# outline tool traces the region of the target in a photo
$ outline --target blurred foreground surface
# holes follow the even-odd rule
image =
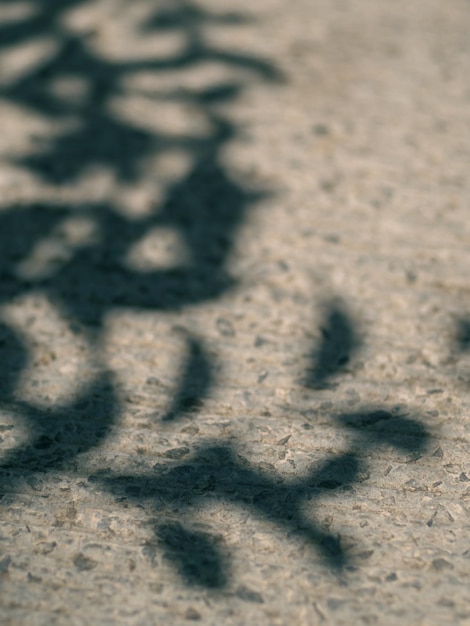
[[[254,624],[470,624],[470,325],[469,244],[470,14],[467,0],[407,2],[282,0],[231,3],[226,0],[93,0],[0,0],[0,8],[0,400],[0,614],[2,624]]]

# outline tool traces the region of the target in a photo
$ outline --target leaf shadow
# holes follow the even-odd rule
[[[319,389],[326,388],[331,384],[329,380],[345,369],[353,356],[361,346],[361,342],[355,330],[355,325],[343,302],[337,300],[328,302],[325,306],[324,320],[321,326],[321,344],[313,349],[311,357],[311,364],[304,382],[305,387],[312,389]]]

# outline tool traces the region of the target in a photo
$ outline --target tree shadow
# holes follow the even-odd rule
[[[283,75],[268,61],[208,43],[206,28],[226,28],[250,22],[239,13],[211,13],[190,0],[175,0],[169,8],[157,8],[155,14],[139,25],[141,37],[159,37],[162,30],[172,30],[181,37],[182,45],[174,54],[163,53],[122,60],[103,55],[92,45],[93,28],[81,36],[67,25],[68,12],[86,6],[85,0],[32,0],[30,12],[0,25],[0,48],[6,51],[40,40],[51,40],[55,46],[49,55],[0,85],[0,98],[50,122],[58,129],[26,156],[11,158],[11,162],[20,165],[57,191],[65,190],[98,166],[111,173],[117,184],[140,183],[146,161],[179,151],[188,156],[189,170],[166,187],[164,194],[144,216],[130,217],[111,200],[76,203],[39,202],[3,207],[0,212],[0,306],[6,306],[22,296],[43,294],[67,321],[80,326],[98,374],[90,385],[79,385],[76,394],[64,405],[45,409],[22,400],[18,384],[29,359],[27,349],[17,333],[4,319],[0,328],[0,407],[24,423],[28,431],[27,441],[6,454],[2,460],[5,489],[14,492],[22,474],[44,472],[70,466],[80,454],[102,445],[121,414],[112,376],[101,360],[103,322],[109,313],[120,309],[172,311],[218,298],[237,284],[226,268],[233,243],[249,209],[265,195],[265,191],[254,191],[232,176],[220,155],[238,135],[238,127],[218,108],[220,103],[235,102],[251,85],[261,80],[277,84]],[[112,101],[126,93],[126,82],[143,71],[157,79],[170,74],[175,78],[147,94],[154,104],[156,118],[162,103],[184,104],[196,109],[206,121],[204,132],[185,131],[177,134],[164,130],[154,131],[113,113]],[[214,386],[213,362],[200,340],[188,335],[188,352],[173,402],[162,420],[172,422],[198,407]],[[183,252],[170,268],[138,269],[129,262],[129,255],[149,234],[164,233],[170,229],[180,238]],[[178,74],[213,64],[227,71],[228,78],[210,85],[182,88]],[[74,218],[87,219],[95,235],[77,245],[63,236],[65,224]],[[86,88],[80,97],[65,97],[53,87],[62,80],[78,79]],[[45,250],[49,256],[38,260],[38,250]],[[0,5],[14,5],[13,0],[1,0]],[[59,245],[60,255],[52,252]],[[73,125],[61,124],[73,119]]]
[[[174,55],[118,62],[98,54],[87,38],[66,29],[66,11],[84,4],[84,0],[35,0],[31,15],[0,27],[0,47],[21,46],[43,36],[58,44],[52,56],[0,87],[0,98],[55,122],[74,120],[73,127],[63,126],[32,154],[12,160],[57,190],[64,190],[98,165],[112,172],[117,183],[139,182],[146,159],[179,150],[190,158],[190,170],[166,189],[164,197],[146,216],[135,219],[123,214],[112,201],[52,204],[36,202],[22,207],[11,205],[0,210],[0,305],[5,306],[20,297],[40,293],[47,297],[67,320],[82,325],[92,358],[99,364],[104,321],[109,312],[124,309],[176,312],[191,305],[214,300],[236,285],[228,269],[228,257],[250,207],[264,196],[231,176],[221,154],[238,135],[238,128],[217,105],[235,101],[252,83],[261,80],[276,84],[282,79],[280,72],[264,59],[211,45],[204,36],[204,28],[236,26],[246,18],[235,13],[212,14],[188,0],[175,0],[172,8],[161,10],[141,28],[143,33],[175,30],[185,43]],[[164,516],[176,503],[183,517],[207,501],[225,502],[247,509],[285,532],[297,532],[319,552],[321,560],[337,572],[353,561],[338,535],[321,528],[304,513],[304,504],[334,490],[346,490],[367,480],[367,469],[358,451],[389,445],[405,451],[425,450],[427,430],[406,416],[385,417],[367,408],[364,412],[337,416],[339,423],[355,432],[352,448],[324,460],[302,476],[290,480],[249,466],[227,441],[199,447],[187,463],[158,465],[148,474],[118,476],[110,469],[89,479],[117,497],[150,504],[159,518],[155,525],[156,538],[187,584],[220,589],[228,583],[230,565],[217,539]],[[4,320],[0,329],[0,406],[26,425],[27,440],[7,453],[2,461],[3,489],[17,492],[23,479],[74,466],[81,454],[101,446],[117,423],[121,410],[112,376],[104,364],[90,385],[81,385],[69,403],[44,409],[22,399],[17,386],[28,361],[28,350],[13,328]],[[204,116],[209,130],[204,134],[154,132],[113,115],[111,101],[122,94],[124,81],[145,70],[156,77],[213,63],[236,72],[236,76],[208,87],[181,88],[176,78],[173,89],[156,89],[152,95],[157,107],[160,102],[190,103]],[[312,390],[330,385],[360,345],[355,326],[345,306],[337,301],[327,306],[322,341],[312,352],[312,363],[305,386]],[[196,411],[215,383],[213,362],[200,340],[188,335],[188,352],[173,402],[162,420],[175,423],[187,410]],[[181,239],[185,254],[169,269],[140,270],[129,264],[129,252],[151,232],[172,228]],[[65,242],[60,258],[37,265],[34,254],[39,245],[49,244],[67,220],[78,215],[91,221],[97,236],[76,246]],[[85,82],[86,94],[80,99],[63,99],[51,88],[56,80],[73,77]]]
[[[31,290],[45,287],[74,319],[100,325],[105,314],[116,307],[171,310],[216,298],[235,284],[224,268],[233,243],[249,207],[261,199],[265,193],[246,190],[241,183],[232,179],[219,156],[227,143],[237,137],[237,128],[213,106],[221,99],[234,101],[248,86],[244,79],[190,90],[177,87],[153,95],[157,115],[159,99],[190,102],[207,118],[209,130],[205,135],[165,135],[135,127],[129,122],[114,117],[109,106],[112,98],[123,93],[123,80],[145,69],[157,76],[169,70],[184,70],[215,62],[223,67],[240,65],[260,80],[279,81],[281,74],[267,62],[248,56],[239,61],[237,55],[223,54],[206,43],[201,30],[207,24],[243,23],[244,16],[236,14],[213,15],[187,0],[176,1],[171,9],[159,11],[142,29],[150,32],[161,27],[176,29],[186,42],[183,53],[162,60],[149,58],[125,63],[110,61],[98,55],[83,37],[69,33],[63,24],[68,9],[82,5],[83,0],[49,2],[36,0],[34,16],[3,27],[3,44],[27,44],[30,38],[49,35],[60,43],[55,54],[42,64],[0,90],[4,99],[55,120],[73,115],[77,122],[71,131],[65,129],[34,154],[21,160],[22,164],[46,180],[59,186],[69,183],[98,163],[113,171],[117,181],[127,181],[141,176],[141,162],[148,156],[179,149],[187,153],[192,163],[189,172],[169,187],[163,201],[157,203],[150,215],[140,219],[126,217],[112,204],[87,204],[83,206],[49,206],[39,203],[19,209],[16,205],[1,211],[1,236],[6,245],[1,267],[3,299]],[[16,262],[25,258],[35,245],[68,216],[81,214],[95,221],[100,236],[98,241],[73,252],[72,258],[44,281],[20,282],[15,275]],[[185,255],[169,270],[137,271],[126,264],[126,254],[151,231],[170,228],[181,234]],[[88,85],[88,96],[83,100],[64,100],[50,88],[56,79],[73,76],[81,78]],[[199,42],[196,54],[193,39]]]
[[[329,460],[312,470],[307,476],[289,481],[251,468],[241,460],[231,445],[218,443],[200,448],[192,458],[183,464],[171,467],[157,464],[151,474],[117,476],[107,471],[91,476],[90,481],[111,492],[122,502],[122,498],[137,503],[147,502],[163,520],[177,503],[182,518],[186,517],[188,511],[199,509],[204,505],[214,501],[249,509],[252,514],[262,520],[270,522],[285,532],[293,531],[302,536],[319,551],[320,556],[327,565],[337,571],[341,570],[350,560],[337,536],[326,531],[309,519],[303,512],[305,501],[320,497],[324,491],[332,489],[331,481],[336,481],[334,488],[346,488],[354,483],[360,471],[360,464],[356,458],[342,455]],[[215,538],[207,534],[202,538],[178,522],[175,530],[174,524],[159,524],[156,531],[165,548],[167,555],[188,584],[221,588],[228,583],[229,560],[219,548]],[[162,536],[161,528],[166,529]]]
[[[430,434],[419,419],[382,407],[365,407],[357,412],[333,415],[331,420],[352,433],[347,449],[312,465],[306,474],[290,479],[254,468],[228,443],[219,442],[199,448],[190,459],[179,465],[156,464],[151,473],[135,475],[116,475],[111,471],[106,470],[90,477],[90,481],[113,493],[120,502],[123,498],[136,503],[147,502],[162,520],[176,506],[185,520],[192,511],[212,502],[248,509],[253,516],[274,525],[277,529],[303,537],[319,554],[321,561],[336,573],[354,565],[354,557],[341,540],[340,534],[325,530],[306,513],[305,503],[321,505],[322,497],[334,491],[341,493],[367,482],[371,473],[365,459],[371,457],[371,452],[390,447],[417,460],[428,448]],[[219,542],[205,534],[202,542],[197,535],[193,541],[193,532],[178,522],[176,529],[171,521],[171,533],[163,536],[163,549],[187,584],[222,589],[228,582],[229,559],[219,547]],[[313,349],[319,372],[314,378],[316,384],[320,378],[322,386],[343,367],[337,356],[361,344],[353,321],[343,305],[340,310],[336,303],[327,313],[327,329],[319,346]],[[312,378],[308,377],[304,384],[310,389]]]
[[[377,429],[378,422],[386,420],[384,411],[365,414],[361,426],[357,415],[342,415],[337,419],[348,427],[356,429],[357,433],[349,449],[313,466],[306,475],[291,480],[251,468],[231,445],[219,442],[215,445],[200,448],[194,456],[183,464],[171,467],[158,463],[151,474],[127,475],[117,476],[108,471],[93,475],[89,480],[115,495],[121,503],[123,498],[138,504],[146,502],[162,520],[177,505],[183,519],[192,510],[199,510],[205,504],[216,502],[249,510],[252,515],[287,533],[294,532],[315,548],[324,564],[337,573],[354,564],[354,558],[341,540],[340,534],[327,531],[305,514],[305,504],[319,501],[334,490],[344,492],[368,480],[371,474],[360,456],[384,445],[406,452],[421,453],[427,449],[428,437],[426,429],[416,420],[401,416],[393,417],[393,427]],[[206,533],[202,539],[178,522],[176,528],[170,523],[171,532],[161,535],[161,524],[156,531],[166,554],[187,584],[221,589],[228,583],[229,559],[219,547],[219,541]]]
[[[76,121],[72,129],[61,133],[35,154],[17,161],[53,184],[61,185],[73,181],[92,166],[100,165],[111,168],[120,181],[138,180],[141,175],[141,166],[147,158],[178,147],[196,157],[216,152],[235,130],[224,120],[219,119],[209,107],[221,100],[234,100],[246,87],[246,80],[239,79],[207,88],[182,89],[176,86],[173,90],[153,91],[153,99],[189,102],[203,110],[215,130],[207,137],[184,135],[176,137],[173,133],[160,133],[148,130],[113,115],[111,105],[114,98],[123,95],[125,80],[143,71],[157,75],[184,70],[190,70],[212,63],[246,72],[256,78],[276,83],[283,81],[283,76],[271,63],[247,54],[237,53],[208,44],[203,33],[207,26],[225,27],[248,22],[242,14],[213,14],[200,8],[191,0],[175,0],[172,10],[158,9],[156,15],[140,26],[142,34],[148,36],[170,29],[183,37],[184,46],[172,56],[146,57],[139,60],[113,61],[96,53],[89,40],[91,34],[78,36],[64,26],[64,17],[70,9],[85,4],[84,0],[52,1],[36,0],[33,15],[19,22],[0,27],[0,47],[24,44],[39,37],[52,37],[57,45],[57,52],[16,80],[0,88],[0,96],[8,101],[57,120],[66,120],[72,116]],[[54,83],[63,78],[83,80],[88,87],[83,98],[63,98],[53,90]]]

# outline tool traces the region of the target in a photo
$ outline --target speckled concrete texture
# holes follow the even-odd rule
[[[468,1],[294,0],[238,0],[0,0],[0,622],[9,626],[219,624],[234,625],[470,624],[470,182],[470,6]]]

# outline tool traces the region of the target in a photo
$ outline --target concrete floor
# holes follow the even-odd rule
[[[0,622],[6,625],[213,625],[470,624],[470,181],[470,8],[468,0],[377,1],[229,0],[4,0],[0,1]]]

